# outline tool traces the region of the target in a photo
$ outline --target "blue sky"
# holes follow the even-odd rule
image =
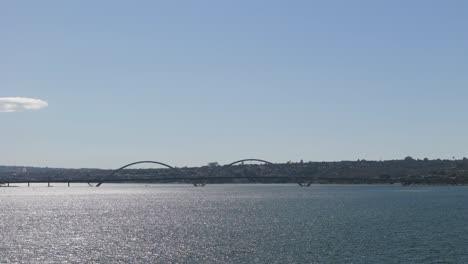
[[[365,1],[45,1],[6,1],[0,3],[0,97],[25,97],[42,99],[50,105],[42,110],[0,113],[0,164],[60,167],[90,167],[113,168],[137,160],[156,160],[179,166],[203,165],[211,161],[225,163],[247,157],[257,157],[277,162],[313,160],[395,159],[410,155],[416,158],[447,158],[468,156],[468,104],[468,2],[460,0]]]

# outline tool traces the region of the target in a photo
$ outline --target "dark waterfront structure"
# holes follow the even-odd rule
[[[400,184],[404,185],[423,184],[448,185],[468,185],[468,160],[416,160],[409,157],[403,160],[379,161],[370,161],[360,160],[356,161],[324,162],[273,163],[262,159],[241,159],[225,165],[218,165],[215,161],[207,166],[197,167],[175,167],[163,162],[149,160],[133,162],[114,170],[90,169],[65,169],[22,167],[12,167],[0,166],[0,183],[7,187],[10,183],[40,183],[47,183],[49,187],[53,183],[87,183],[91,186],[98,187],[105,183],[188,183],[198,187],[214,183],[295,183],[302,187],[306,187],[316,183],[359,184]],[[133,169],[129,167],[139,164],[155,164],[165,167],[150,169]],[[250,162],[255,162],[258,164],[245,164]]]
[[[99,178],[76,178],[62,179],[57,177],[51,178],[49,177],[46,181],[42,179],[9,179],[4,183],[8,186],[12,183],[22,183],[27,182],[29,187],[31,183],[47,183],[47,187],[52,187],[51,183],[66,183],[70,187],[71,183],[86,183],[92,187],[99,187],[104,183],[170,183],[174,182],[183,183],[190,183],[197,187],[202,187],[209,183],[236,183],[247,182],[270,183],[274,182],[281,183],[295,182],[302,187],[307,187],[312,184],[311,179],[304,177],[273,176],[263,175],[260,173],[252,173],[232,175],[228,175],[222,170],[227,170],[232,171],[233,167],[240,167],[261,166],[256,168],[262,168],[261,165],[244,165],[245,162],[260,162],[274,167],[275,163],[260,159],[241,159],[224,166],[214,165],[216,166],[208,166],[210,172],[203,176],[197,176],[192,173],[193,171],[202,168],[178,168],[159,161],[139,161],[130,163],[110,172],[109,174]],[[140,177],[142,169],[130,169],[128,173],[124,173],[127,177],[118,176],[127,168],[139,164],[156,164],[166,167],[166,169],[151,169],[145,170],[144,176]],[[155,176],[150,176],[151,172],[154,172]],[[128,177],[128,174],[133,174],[133,177]]]

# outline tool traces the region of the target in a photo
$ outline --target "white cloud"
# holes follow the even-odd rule
[[[14,112],[26,110],[37,110],[48,106],[48,103],[44,101],[38,99],[19,97],[0,97],[0,112]]]

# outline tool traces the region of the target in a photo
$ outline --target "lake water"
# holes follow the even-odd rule
[[[421,187],[342,185],[314,185],[308,188],[291,185],[209,185],[197,188],[189,185],[104,185],[98,188],[75,185],[70,188],[58,185],[52,188],[42,186],[10,188],[0,188],[0,263],[243,263],[468,263],[468,187]]]

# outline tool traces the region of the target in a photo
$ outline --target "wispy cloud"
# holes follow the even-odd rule
[[[14,112],[28,110],[37,110],[48,106],[48,103],[44,101],[38,99],[19,97],[0,97],[0,112]]]

